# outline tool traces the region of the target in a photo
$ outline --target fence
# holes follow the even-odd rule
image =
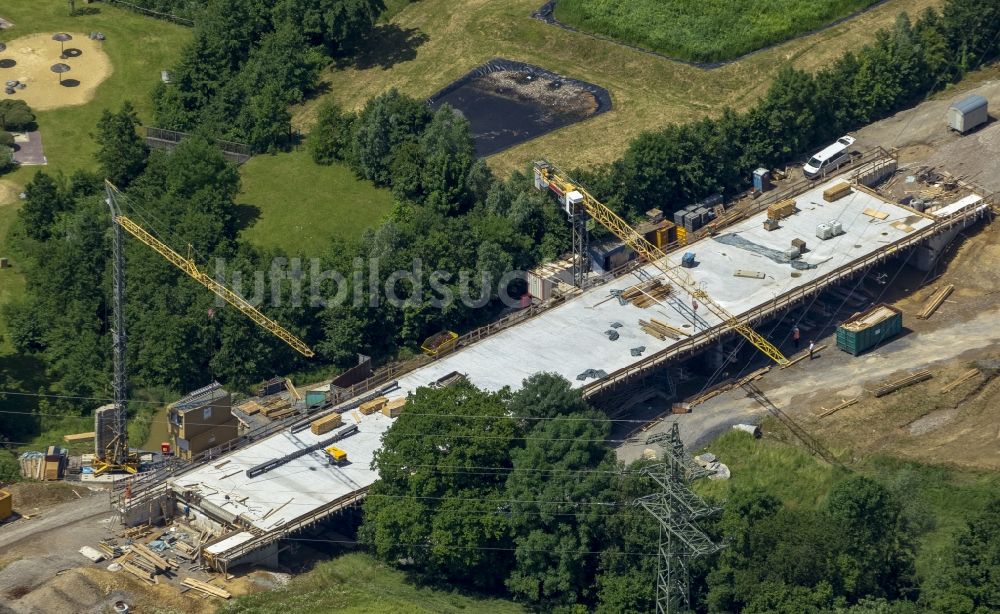
[[[187,133],[154,127],[145,127],[147,144],[151,147],[155,148],[172,150],[185,138],[189,136]],[[220,139],[213,140],[222,152],[225,158],[237,164],[241,164],[247,161],[252,156],[252,151],[249,145],[242,143]]]
[[[164,13],[143,7],[137,5],[123,0],[104,0],[107,2],[151,17],[165,20],[189,27],[193,27],[195,23],[193,20],[168,13]]]

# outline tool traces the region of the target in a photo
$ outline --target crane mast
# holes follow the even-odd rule
[[[107,202],[113,222],[113,306],[112,335],[113,339],[114,403],[110,419],[102,423],[103,413],[97,416],[95,430],[99,435],[95,439],[96,446],[95,474],[122,470],[135,474],[139,467],[139,458],[129,452],[126,418],[127,382],[126,367],[126,338],[124,312],[125,272],[123,229],[158,253],[169,262],[233,306],[260,326],[273,334],[301,354],[310,358],[315,355],[309,346],[279,324],[262,313],[242,297],[200,270],[194,261],[179,254],[120,211],[117,199],[121,194],[114,185],[106,181]],[[100,436],[106,431],[107,437]]]
[[[658,268],[669,281],[699,301],[729,329],[734,330],[777,364],[784,365],[789,362],[782,352],[746,323],[741,321],[709,296],[686,270],[672,262],[664,251],[649,241],[623,219],[566,176],[560,169],[545,161],[534,163],[535,185],[539,190],[547,188],[559,196],[570,218],[577,224],[580,216],[587,215],[606,228],[643,258]]]

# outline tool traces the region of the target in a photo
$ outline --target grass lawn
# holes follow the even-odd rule
[[[483,0],[421,0],[403,7],[371,43],[371,52],[353,64],[330,69],[324,74],[330,92],[326,95],[345,108],[359,109],[367,99],[391,87],[423,100],[473,68],[497,56],[527,62],[608,88],[615,107],[608,113],[543,136],[490,157],[491,167],[504,173],[543,156],[566,168],[607,163],[620,156],[629,142],[642,131],[718,114],[725,106],[745,110],[763,94],[782,63],[791,62],[801,68],[815,70],[850,49],[872,40],[876,28],[891,26],[901,10],[915,16],[927,6],[939,6],[942,0],[889,0],[856,17],[816,33],[795,39],[711,71],[662,58],[533,20],[529,15],[543,4],[543,0],[513,0],[490,2]],[[296,125],[307,131],[314,120],[316,101],[311,101],[294,112]]]
[[[292,580],[286,587],[233,599],[218,610],[218,614],[267,614],[284,611],[351,614],[380,614],[386,612],[405,612],[409,614],[441,614],[463,612],[489,612],[493,614],[519,613],[524,611],[521,607],[508,601],[472,597],[456,593],[415,586],[407,581],[404,574],[380,563],[366,554],[348,554],[317,565],[313,570]]]
[[[391,211],[393,202],[389,190],[375,188],[370,182],[357,179],[351,170],[344,165],[321,166],[314,163],[306,151],[299,151],[254,157],[241,167],[243,193],[238,197],[244,229],[242,236],[256,245],[266,248],[279,247],[289,253],[309,257],[319,257],[326,251],[331,238],[356,239],[367,228],[375,224]]]
[[[774,0],[764,3],[754,0],[641,0],[625,3],[612,0],[558,0],[554,16],[561,22],[584,31],[606,36],[684,60],[699,62],[716,62],[729,60],[817,29],[847,15],[875,4],[879,0],[833,0],[822,2],[803,0]]]

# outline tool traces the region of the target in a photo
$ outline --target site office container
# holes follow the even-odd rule
[[[948,125],[951,129],[961,133],[965,133],[988,121],[988,100],[980,95],[971,95],[954,104],[949,108],[947,116],[948,120]]]
[[[865,351],[898,334],[902,331],[902,311],[892,306],[884,303],[873,307],[837,327],[836,338],[838,348],[856,356]],[[887,317],[879,318],[877,322],[867,326],[861,324],[866,318],[881,310],[886,310]]]

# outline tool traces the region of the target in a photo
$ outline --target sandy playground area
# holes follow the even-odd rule
[[[22,99],[34,110],[46,110],[86,103],[92,99],[98,86],[112,74],[112,66],[108,57],[101,48],[101,42],[91,40],[87,34],[72,32],[73,39],[64,43],[68,58],[60,58],[60,43],[52,39],[52,33],[36,34],[8,41],[6,50],[0,53],[0,99]],[[51,71],[51,66],[58,62],[72,67],[70,71],[62,75],[62,85],[57,74]],[[16,89],[14,94],[6,94],[4,85],[10,81],[17,81],[28,85],[23,89]]]

